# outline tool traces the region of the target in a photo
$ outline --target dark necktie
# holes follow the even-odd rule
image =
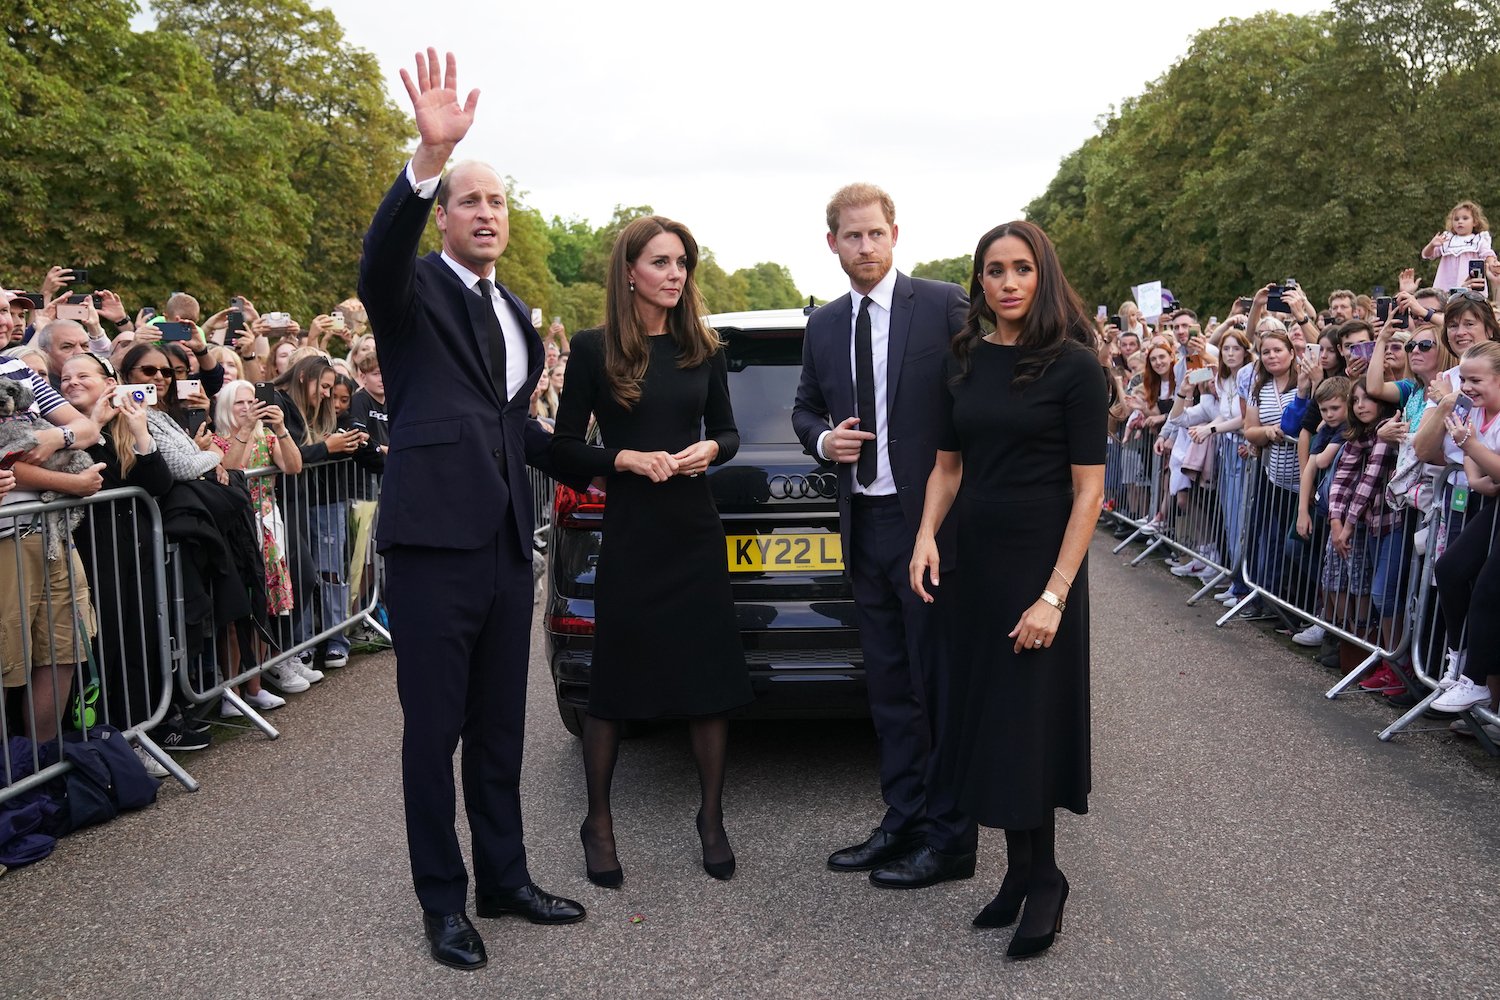
[[[493,285],[489,278],[480,278],[476,286],[482,299],[482,308],[475,314],[484,335],[482,342],[487,345],[491,378],[497,394],[503,405],[508,399],[506,379],[506,352],[504,334],[493,304]]]
[[[875,434],[877,427],[877,411],[871,329],[869,310],[871,299],[865,295],[861,300],[855,326],[855,365],[857,408],[860,430]],[[857,464],[857,479],[860,485],[868,487],[877,476],[877,454],[876,441],[872,440],[862,445]]]

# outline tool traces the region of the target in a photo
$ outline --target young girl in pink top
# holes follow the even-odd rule
[[[1462,201],[1450,211],[1444,231],[1437,233],[1421,252],[1423,259],[1437,259],[1439,263],[1433,287],[1445,293],[1449,290],[1464,287],[1469,275],[1469,261],[1495,257],[1487,222],[1481,207],[1473,201]]]

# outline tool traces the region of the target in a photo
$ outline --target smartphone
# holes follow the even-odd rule
[[[1348,345],[1348,352],[1351,359],[1360,359],[1369,361],[1373,356],[1375,344],[1371,341]]]
[[[1484,277],[1484,261],[1479,259],[1473,259],[1468,262],[1468,275],[1471,280]]]
[[[1204,367],[1194,369],[1190,369],[1187,373],[1186,382],[1191,385],[1197,385],[1211,381],[1214,377],[1214,373],[1212,369]]]
[[[552,325],[560,325],[562,321],[560,315],[552,316]]]
[[[290,327],[290,314],[285,312],[272,312],[264,315],[268,326],[274,329],[284,329]]]
[[[89,314],[88,302],[90,297],[86,294],[69,295],[65,301],[58,303],[56,310],[57,318],[61,320],[87,321]]]
[[[533,327],[540,328],[543,317],[542,309],[535,307],[531,311],[531,322]]]
[[[1372,288],[1371,295],[1375,298],[1379,298],[1386,295],[1385,287],[1377,285]]]
[[[123,384],[116,387],[113,393],[114,402],[118,406],[127,400],[132,400],[145,406],[155,405],[157,401],[157,389],[154,383],[145,383],[143,384]]]
[[[229,311],[227,315],[226,340],[231,340],[236,338],[245,330],[244,313],[238,309],[234,309]]]
[[[86,268],[74,266],[68,269],[71,273],[71,277],[70,284],[89,284],[89,272]]]
[[[93,305],[96,310],[102,307],[103,303],[102,294],[99,292],[93,292],[90,297]]]
[[[1384,324],[1389,319],[1390,311],[1393,302],[1392,298],[1382,295],[1376,297],[1375,301],[1377,322]]]
[[[186,411],[187,421],[187,433],[191,436],[196,436],[201,429],[207,422],[208,414],[207,409],[193,408]]]
[[[239,296],[233,296],[230,301],[230,310],[243,311],[244,303],[244,299]]]
[[[1299,287],[1297,281],[1293,278],[1286,278],[1282,285],[1283,289],[1295,289]]]
[[[1282,295],[1283,291],[1283,286],[1272,286],[1268,293],[1265,308],[1268,312],[1284,314],[1290,314],[1292,308],[1283,301]]]
[[[1114,326],[1118,329],[1123,330],[1121,316],[1117,314],[1112,314],[1107,317],[1107,323]]]
[[[346,330],[346,319],[342,312],[335,311],[330,317],[331,321],[332,329],[336,331],[342,331]]]
[[[1316,367],[1320,366],[1321,362],[1321,345],[1317,343],[1310,343],[1305,346],[1305,357]]]
[[[255,399],[257,403],[262,403],[266,405],[276,405],[276,390],[272,382],[255,382]]]
[[[202,389],[202,384],[200,379],[180,379],[176,381],[176,390],[178,399],[201,393]]]
[[[174,342],[187,341],[193,337],[193,325],[185,322],[164,322],[157,325],[160,342]]]
[[[34,309],[43,309],[46,305],[46,298],[39,292],[22,292],[19,296],[28,300]]]
[[[1096,319],[1105,319],[1108,314],[1107,305],[1098,305],[1096,311]]]
[[[1458,394],[1455,400],[1453,411],[1454,418],[1460,421],[1467,420],[1474,404],[1472,399],[1462,394]]]
[[[9,470],[27,453],[24,449],[9,452],[0,458],[0,470]]]
[[[1253,299],[1249,297],[1241,297],[1237,299],[1237,305],[1240,312],[1248,314],[1253,302]]]
[[[141,317],[143,321],[148,321],[157,315],[157,310],[153,307],[143,307],[141,311]]]

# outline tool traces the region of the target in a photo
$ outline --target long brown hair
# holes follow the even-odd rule
[[[984,298],[981,277],[985,254],[993,243],[1007,236],[1015,236],[1028,245],[1037,268],[1037,288],[1016,345],[1020,351],[1011,385],[1018,388],[1038,379],[1072,342],[1096,350],[1096,335],[1091,318],[1085,313],[1082,301],[1066,279],[1051,241],[1039,226],[1024,220],[1017,220],[995,227],[981,237],[974,254],[969,291],[970,303],[965,323],[953,340],[952,349],[959,362],[959,373],[954,380],[961,380],[969,373],[974,345],[996,324],[996,316]]]
[[[319,354],[303,357],[275,379],[273,385],[289,397],[304,421],[304,435],[300,445],[310,445],[324,440],[337,429],[337,420],[331,398],[318,397],[315,401],[308,401],[308,385],[317,386],[325,372],[334,370],[327,358]]]
[[[649,336],[635,310],[633,289],[629,277],[629,269],[652,239],[663,233],[670,233],[682,240],[687,260],[687,272],[680,298],[667,317],[667,332],[678,347],[678,368],[696,368],[723,347],[718,336],[703,320],[706,309],[694,277],[699,259],[699,245],[685,225],[660,216],[647,216],[632,221],[619,233],[612,251],[606,283],[606,319],[604,327],[604,365],[613,398],[625,409],[631,409],[641,396],[641,385],[650,359]]]
[[[1285,345],[1291,357],[1291,363],[1286,374],[1290,381],[1288,385],[1295,386],[1296,380],[1295,366],[1297,357],[1295,347],[1289,334],[1283,331],[1271,329],[1261,332],[1258,336],[1258,342],[1263,342],[1266,338],[1276,339]],[[1275,378],[1264,365],[1263,352],[1258,351],[1254,371],[1251,396],[1253,400],[1258,400],[1261,390],[1268,381],[1274,384]]]
[[[1166,351],[1169,359],[1168,372],[1166,377],[1170,393],[1177,393],[1176,365],[1177,357],[1174,342],[1166,338],[1156,337],[1144,348],[1146,361],[1143,373],[1143,383],[1148,401],[1154,406],[1161,397],[1163,377],[1157,374],[1150,361],[1151,355],[1158,350]]]

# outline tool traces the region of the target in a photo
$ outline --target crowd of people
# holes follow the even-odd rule
[[[1106,505],[1119,515],[1118,537],[1165,534],[1189,554],[1171,560],[1174,574],[1225,584],[1215,598],[1247,618],[1264,617],[1273,604],[1307,613],[1290,623],[1295,643],[1316,648],[1319,663],[1346,672],[1365,658],[1365,647],[1389,654],[1359,684],[1408,709],[1428,693],[1412,673],[1413,657],[1442,677],[1433,710],[1459,713],[1500,700],[1500,667],[1490,624],[1467,611],[1500,577],[1500,559],[1492,559],[1494,499],[1500,484],[1500,310],[1491,295],[1500,285],[1500,267],[1481,206],[1464,200],[1419,255],[1439,262],[1431,285],[1409,267],[1396,276],[1393,295],[1334,290],[1321,310],[1294,280],[1265,286],[1229,305],[1224,318],[1201,323],[1192,309],[1168,307],[1154,324],[1131,302],[1097,318],[1101,361],[1113,375]],[[1414,590],[1410,576],[1415,560],[1426,553],[1435,569],[1435,588]],[[1452,720],[1454,732],[1472,735],[1474,722],[1463,717]],[[1485,723],[1486,735],[1500,737],[1500,727]]]
[[[340,630],[360,593],[351,594],[352,512],[375,498],[389,440],[384,381],[363,306],[349,298],[302,327],[286,313],[261,312],[242,295],[207,317],[198,299],[184,291],[130,315],[117,293],[91,287],[86,272],[58,266],[49,269],[35,292],[0,288],[0,381],[21,436],[0,460],[0,503],[91,497],[105,489],[139,487],[157,508],[166,541],[180,546],[180,573],[168,574],[169,597],[186,609],[172,640],[184,649],[197,691],[249,673],[233,696],[198,707],[173,687],[167,715],[151,733],[158,746],[175,751],[199,750],[210,744],[208,717],[242,717],[241,704],[270,712],[348,662],[351,638]],[[136,498],[86,505],[72,521],[26,514],[0,518],[0,613],[3,617],[4,733],[42,745],[92,718],[123,730],[150,720],[162,698],[157,589],[151,512]],[[276,651],[300,648],[299,653],[251,674]],[[167,772],[138,747],[143,766],[159,777]]]

